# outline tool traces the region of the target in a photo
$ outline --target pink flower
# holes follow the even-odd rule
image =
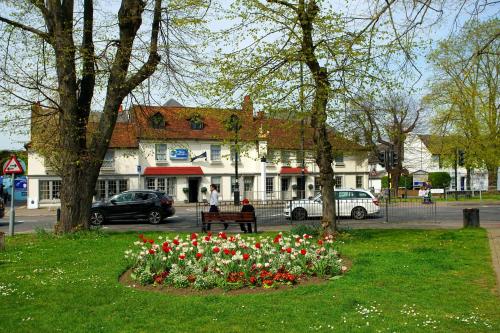
[[[179,254],[179,259],[182,260],[184,260],[186,256],[185,254],[181,254],[180,256]]]

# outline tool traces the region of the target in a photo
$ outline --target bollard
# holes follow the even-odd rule
[[[61,209],[59,208],[57,208],[56,215],[56,220],[58,224],[60,222],[61,214]]]
[[[472,209],[463,209],[463,227],[479,227],[480,225],[479,213],[479,209],[475,208],[470,208]]]

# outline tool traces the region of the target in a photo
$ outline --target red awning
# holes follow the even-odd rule
[[[194,166],[196,167],[146,167],[144,171],[144,175],[204,175],[202,168],[198,166]]]
[[[295,167],[282,167],[280,171],[280,174],[301,174],[302,172],[302,168],[298,167],[294,168]],[[307,168],[304,168],[304,173],[307,174],[308,172]]]

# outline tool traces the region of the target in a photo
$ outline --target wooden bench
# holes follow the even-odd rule
[[[202,216],[202,232],[205,232],[207,225],[212,224],[242,224],[253,223],[253,232],[257,232],[257,223],[256,219],[255,212],[201,212]]]

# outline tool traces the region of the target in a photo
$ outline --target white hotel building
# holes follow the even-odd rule
[[[300,122],[278,119],[269,119],[261,113],[254,114],[250,100],[246,97],[242,110],[193,108],[181,106],[177,103],[169,103],[164,106],[134,106],[129,110],[122,113],[116,126],[100,174],[95,193],[95,200],[106,199],[117,193],[131,189],[155,189],[165,191],[177,201],[197,202],[207,199],[209,184],[217,184],[221,200],[232,200],[235,180],[234,144],[235,132],[226,130],[225,122],[233,114],[237,115],[242,123],[238,133],[239,161],[238,166],[241,197],[252,200],[277,198],[290,199],[303,195],[299,190],[304,189],[306,198],[313,195],[319,190],[319,169],[312,158],[312,128],[306,128],[304,134],[305,170],[305,186],[301,184],[302,176],[301,160],[302,150]],[[362,146],[332,134],[331,139],[336,155],[334,168],[337,187],[368,188],[368,151]],[[59,205],[60,178],[47,166],[43,157],[28,147],[28,208],[35,208]]]

